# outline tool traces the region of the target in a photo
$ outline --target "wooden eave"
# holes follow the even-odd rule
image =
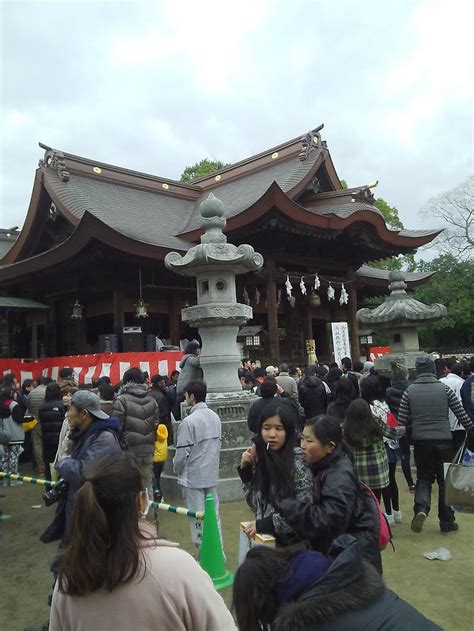
[[[86,211],[71,236],[61,243],[51,249],[34,256],[0,268],[0,282],[19,279],[30,274],[39,272],[57,265],[73,257],[80,252],[91,242],[95,240],[119,251],[139,257],[155,260],[162,260],[170,250],[176,251],[176,248],[166,248],[136,240],[118,232],[98,219],[93,215]]]
[[[1,261],[2,265],[9,265],[21,257],[21,255],[32,234],[36,234],[33,228],[40,229],[41,218],[39,216],[38,210],[40,198],[42,191],[42,173],[41,169],[36,169],[34,183],[26,218],[21,231],[17,239],[12,247]]]
[[[293,221],[315,228],[323,230],[343,230],[358,222],[364,222],[374,227],[380,239],[391,246],[412,250],[433,240],[433,235],[423,235],[415,236],[401,235],[394,231],[388,229],[382,216],[369,210],[358,211],[345,218],[341,218],[331,214],[320,215],[305,208],[294,201],[282,191],[275,181],[258,201],[241,213],[227,219],[226,233],[243,228],[258,220],[275,207]],[[179,234],[182,239],[190,241],[198,241],[202,233],[202,228]]]

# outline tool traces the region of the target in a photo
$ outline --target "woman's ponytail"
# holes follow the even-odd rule
[[[130,580],[138,574],[140,567],[145,572],[146,564],[140,550],[140,539],[145,539],[138,525],[138,513],[137,500],[144,483],[138,466],[134,457],[127,452],[100,457],[88,463],[84,472],[85,480],[75,495],[75,502],[72,521],[71,540],[64,554],[59,571],[59,589],[69,595],[82,596],[103,588],[111,591],[119,585]]]
[[[110,535],[106,516],[96,497],[93,481],[89,479],[85,481],[75,496],[75,505],[72,542],[63,556],[59,572],[59,588],[66,593],[82,596],[89,591],[94,591],[103,585],[107,555],[110,545]],[[86,584],[89,589],[84,589]]]

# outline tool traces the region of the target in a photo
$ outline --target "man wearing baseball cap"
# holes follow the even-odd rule
[[[65,543],[69,542],[73,504],[73,498],[79,488],[84,465],[95,458],[102,456],[121,452],[121,445],[119,440],[120,430],[120,424],[117,418],[109,416],[101,410],[99,397],[93,393],[82,389],[74,394],[67,414],[70,425],[72,429],[69,436],[71,443],[69,455],[58,461],[55,466],[59,473],[60,478],[67,482],[67,492],[65,501],[59,503],[54,521],[42,535],[41,540],[46,543],[60,539]]]

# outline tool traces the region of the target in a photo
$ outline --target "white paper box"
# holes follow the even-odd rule
[[[240,522],[240,534],[239,557],[239,566],[244,561],[247,553],[250,549],[258,545],[264,545],[274,549],[276,545],[276,539],[272,535],[257,533],[253,539],[249,539],[243,530],[252,522]]]

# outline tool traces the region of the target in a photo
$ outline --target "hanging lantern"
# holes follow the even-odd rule
[[[312,308],[316,308],[320,306],[321,306],[321,300],[319,295],[318,294],[314,292],[310,294],[309,299],[309,303]]]
[[[318,274],[316,272],[314,282],[314,290],[318,290],[319,289],[321,284],[320,281]]]
[[[141,319],[148,318],[147,307],[148,305],[144,302],[142,298],[141,297],[137,303],[138,304],[134,304],[135,310],[135,317]]]
[[[306,295],[307,293],[306,287],[304,281],[304,277],[301,277],[300,284],[299,284],[302,295]]]
[[[279,307],[281,303],[281,298],[282,292],[280,288],[279,288],[277,292],[277,307]]]
[[[76,300],[73,306],[71,315],[71,319],[76,320],[81,320],[83,317],[83,305],[81,305],[77,299]]]
[[[134,304],[135,310],[135,317],[138,318],[143,319],[148,317],[147,308],[148,305],[144,302],[142,295],[142,287],[141,268],[139,268],[139,299],[137,303],[138,304]]]
[[[327,296],[329,301],[336,299],[335,298],[335,291],[330,282],[327,290]]]
[[[246,286],[244,286],[243,291],[243,298],[246,305],[250,305],[250,301],[248,292],[247,291]]]
[[[292,285],[290,281],[288,274],[287,277],[285,284],[287,295],[289,300],[291,299],[292,295]]]
[[[342,284],[340,297],[339,302],[341,306],[348,303],[349,299],[348,293],[345,288],[344,284]]]

